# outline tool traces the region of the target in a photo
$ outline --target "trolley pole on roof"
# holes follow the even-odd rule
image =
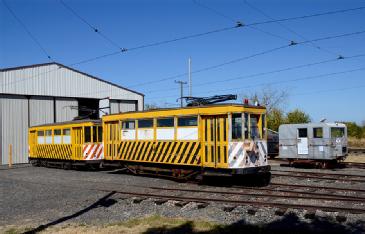
[[[192,97],[192,84],[191,69],[191,57],[189,57],[188,64],[188,73],[189,89],[189,97]]]
[[[183,106],[183,85],[186,84],[187,84],[187,82],[179,81],[174,80],[176,81],[174,82],[180,84],[180,104],[182,108]]]

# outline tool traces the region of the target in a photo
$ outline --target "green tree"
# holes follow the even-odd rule
[[[363,135],[363,128],[362,128],[359,126],[354,122],[345,122],[346,126],[347,126],[348,136],[352,137],[361,138]]]
[[[296,109],[288,113],[287,114],[286,122],[291,124],[302,123],[307,123],[311,121],[310,116],[306,113],[305,112],[298,109]]]
[[[286,121],[285,115],[284,115],[283,111],[277,108],[274,108],[268,113],[267,118],[267,124],[269,129],[276,131],[278,131],[278,129],[280,125],[285,123]]]
[[[161,108],[157,105],[152,103],[150,104],[145,104],[144,106],[144,110],[150,110],[157,109]]]

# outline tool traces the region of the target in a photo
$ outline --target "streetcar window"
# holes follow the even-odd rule
[[[262,135],[263,137],[266,136],[266,128],[265,123],[266,125],[265,121],[266,123],[266,117],[263,113],[262,118],[262,122],[261,126],[262,130]]]
[[[44,144],[45,142],[44,131],[38,131],[37,134],[37,143],[40,144]]]
[[[45,138],[45,143],[48,144],[52,144],[52,130],[46,130],[45,133],[46,137]]]
[[[91,142],[91,128],[89,127],[85,127],[84,130],[84,142]]]
[[[138,120],[138,128],[152,128],[153,126],[153,119],[142,119]]]
[[[98,142],[102,142],[103,138],[103,134],[102,136],[103,133],[102,128],[100,125],[98,128]]]
[[[256,138],[260,138],[260,133],[258,124],[260,119],[260,115],[252,114],[250,114],[250,128],[251,132],[250,134],[252,139]]]
[[[92,128],[93,128],[92,138],[92,142],[97,142],[97,126],[93,126]]]
[[[63,144],[71,144],[71,133],[70,129],[63,129]]]
[[[245,139],[248,139],[249,137],[249,126],[248,128],[249,115],[248,113],[244,113],[244,129]]]
[[[344,128],[336,127],[332,127],[331,130],[331,136],[332,138],[336,138],[343,137],[345,134],[345,130]]]
[[[301,138],[307,138],[307,128],[299,128],[298,131],[298,137]]]
[[[323,138],[323,128],[313,128],[313,138]]]
[[[232,139],[242,139],[242,114],[233,114],[232,117]]]
[[[157,127],[174,127],[174,118],[164,118],[162,119],[157,119]]]
[[[129,120],[131,121],[123,121],[122,124],[122,129],[135,129],[135,121],[133,120]]]
[[[195,126],[199,125],[197,123],[197,117],[195,116],[190,116],[188,117],[179,117],[178,120],[178,126],[181,127],[191,126]]]
[[[63,142],[61,141],[62,135],[61,137],[62,133],[61,135],[62,131],[59,129],[55,129],[54,132],[54,143],[56,144],[60,144]]]
[[[63,135],[65,136],[69,136],[70,134],[70,129],[63,129]]]

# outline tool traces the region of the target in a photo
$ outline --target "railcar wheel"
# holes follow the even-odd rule
[[[261,186],[266,186],[270,184],[271,180],[271,173],[269,172],[264,172],[266,173],[262,173],[258,174],[258,185]]]

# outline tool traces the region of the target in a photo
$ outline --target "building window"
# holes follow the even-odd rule
[[[242,114],[232,114],[232,139],[242,139]]]
[[[142,119],[138,120],[138,128],[152,128],[153,126],[153,119]]]
[[[323,128],[313,128],[313,137],[316,138],[323,138]]]
[[[197,126],[197,117],[195,116],[191,116],[189,117],[179,117],[178,120],[178,126],[181,127],[193,126]]]
[[[174,127],[174,118],[164,118],[162,119],[157,119],[157,127]]]

